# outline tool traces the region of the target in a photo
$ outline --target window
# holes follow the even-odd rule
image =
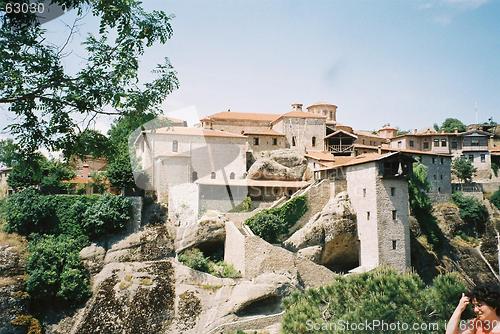
[[[172,151],[174,152],[178,152],[178,141],[176,140],[175,139],[172,143]]]
[[[392,210],[392,219],[395,220],[397,219],[397,210]]]
[[[414,147],[414,141],[412,140],[409,141],[409,146],[412,147]]]
[[[396,187],[392,187],[390,188],[391,190],[391,196],[395,196],[396,189],[394,188]]]
[[[313,136],[312,139],[312,146],[315,147],[316,145],[316,137]]]
[[[295,136],[292,136],[292,146],[296,146],[296,141]]]
[[[194,182],[198,179],[198,175],[196,171],[193,171],[192,174],[191,178],[192,182]]]
[[[434,147],[439,147],[439,139],[434,139],[433,142]]]
[[[435,164],[436,163],[436,159],[434,156],[432,159],[432,164]]]
[[[254,137],[253,140],[253,144],[255,145],[259,145],[259,138],[258,137]]]
[[[365,143],[365,139],[363,139],[362,142],[363,146]]]
[[[423,148],[424,150],[428,150],[429,148],[429,142],[424,142],[423,144]]]
[[[400,148],[402,147],[402,141],[398,141],[397,145],[399,149]]]
[[[480,159],[481,163],[485,163],[485,154],[481,154],[480,157]]]
[[[329,113],[329,118],[332,119],[333,119],[333,113],[331,110]]]
[[[437,180],[437,177],[434,173],[433,178],[435,180]]]
[[[474,156],[472,155],[468,155],[468,157],[469,161],[473,162],[474,158]]]
[[[363,197],[366,197],[366,188],[363,188]]]
[[[215,179],[216,177],[216,173],[215,172],[211,172],[211,179]]]
[[[276,145],[275,146],[278,144],[278,139],[276,138],[272,138],[272,145]]]
[[[446,139],[441,139],[441,147],[446,147],[447,146],[447,142]]]
[[[458,142],[455,140],[451,142],[451,148],[453,149],[457,149],[458,147]]]
[[[471,146],[479,146],[480,144],[480,143],[479,139],[471,139]]]
[[[371,212],[367,211],[366,215],[367,217],[368,222],[370,219],[370,213]]]
[[[440,163],[443,164],[444,164],[444,159],[442,156],[440,159]]]
[[[441,193],[441,189],[442,188],[438,187],[438,192]]]
[[[392,249],[395,250],[396,250],[397,246],[397,240],[392,240]]]
[[[232,172],[230,174],[230,179],[235,179],[235,174],[236,173]]]
[[[440,174],[440,180],[443,180],[443,176],[444,175]]]

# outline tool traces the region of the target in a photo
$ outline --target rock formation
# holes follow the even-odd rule
[[[260,152],[260,153],[255,162],[250,168],[247,175],[247,179],[262,180],[271,180],[290,181],[311,180],[312,174],[307,165],[307,159],[294,150],[284,149],[282,150],[268,151]]]
[[[284,247],[308,259],[317,263],[326,265],[337,271],[342,271],[356,264],[358,259],[357,242],[357,232],[355,215],[351,207],[347,192],[341,192],[329,201],[322,211],[314,216],[306,225],[297,231],[288,239],[284,243]]]

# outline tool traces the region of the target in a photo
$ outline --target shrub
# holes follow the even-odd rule
[[[499,210],[500,208],[500,189],[493,193],[493,194],[490,199],[491,203],[497,207]]]
[[[456,304],[465,288],[463,282],[455,275],[447,275],[441,278],[436,278],[432,287],[426,287],[418,275],[414,273],[398,273],[388,268],[379,268],[373,271],[359,275],[339,276],[328,286],[293,293],[283,301],[285,312],[282,324],[282,330],[284,334],[291,333],[296,334],[317,332],[326,333],[336,333],[341,331],[334,331],[333,325],[343,322],[358,323],[370,323],[375,320],[391,323],[402,321],[409,323],[438,322],[441,327],[436,331],[428,333],[442,333],[444,324],[454,310]],[[324,330],[312,331],[306,324],[330,325],[331,330]],[[374,328],[370,333],[385,333],[384,328]]]
[[[11,324],[15,326],[24,327],[26,330],[26,334],[42,334],[42,328],[39,321],[37,319],[30,315],[18,315],[15,319],[11,321]]]
[[[46,236],[35,239],[30,242],[30,254],[27,265],[27,272],[29,276],[26,284],[26,288],[35,302],[52,303],[68,304],[79,303],[85,300],[90,295],[88,274],[80,262],[79,257],[79,251],[84,245],[81,240],[65,236]]]
[[[270,243],[277,243],[279,236],[287,231],[286,226],[286,222],[280,217],[276,215],[269,213],[261,213],[246,221],[246,223],[254,233],[258,236],[262,238]]]
[[[212,275],[219,277],[226,278],[237,278],[241,277],[241,276],[240,272],[235,269],[232,265],[223,261],[214,262],[210,261],[209,264],[208,272]]]
[[[196,248],[192,248],[183,252],[183,253],[178,256],[179,261],[185,265],[193,269],[205,272],[218,277],[227,278],[234,278],[241,277],[240,272],[235,269],[232,265],[225,262],[221,260],[219,261],[213,261],[209,258],[204,255],[203,252]]]
[[[233,208],[230,212],[248,212],[252,211],[252,200],[249,196],[245,197],[243,201]]]
[[[185,265],[195,270],[203,271],[204,272],[208,272],[208,263],[209,261],[203,254],[199,249],[194,248],[192,249],[188,249],[178,256],[179,261]]]
[[[108,234],[110,234],[122,231],[131,217],[132,211],[132,203],[125,197],[107,194],[102,196],[91,206],[85,211],[83,222],[83,227],[87,235],[93,239]]]
[[[15,232],[25,236],[31,233],[50,233],[54,228],[54,221],[50,218],[53,214],[52,208],[48,204],[43,196],[34,188],[29,188],[9,196],[5,204],[4,211],[4,215],[6,222],[5,231],[11,233]]]
[[[275,243],[279,241],[280,236],[287,233],[290,227],[292,227],[308,210],[306,196],[297,196],[290,200],[280,207],[263,210],[252,217],[246,220],[245,224],[247,224],[254,233],[265,240],[271,243]]]
[[[486,208],[480,201],[475,198],[468,196],[464,196],[461,192],[456,192],[452,194],[452,199],[455,204],[459,207],[460,213],[460,217],[468,224],[478,232],[482,233],[484,231],[485,225],[489,217],[488,212]]]

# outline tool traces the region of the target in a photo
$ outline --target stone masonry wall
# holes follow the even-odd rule
[[[364,164],[348,167],[346,174],[347,186],[347,190],[352,206],[357,214],[357,223],[358,235],[360,242],[360,266],[368,268],[374,267],[379,265],[379,236],[377,226],[378,213],[377,200],[377,190],[376,186],[377,168],[375,163]]]
[[[379,248],[379,258],[380,264],[385,264],[390,265],[401,271],[406,270],[410,265],[410,242],[408,185],[406,179],[391,179],[377,178],[376,186],[377,192],[377,217]],[[395,220],[393,215],[395,210]]]

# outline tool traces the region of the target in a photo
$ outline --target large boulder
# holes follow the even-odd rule
[[[144,230],[134,233],[122,240],[114,244],[106,254],[104,260],[104,264],[116,262],[148,261],[159,260],[174,256],[174,232],[170,229],[168,225],[161,225],[157,226],[147,227]]]
[[[209,247],[212,245],[223,245],[225,238],[225,223],[227,222],[227,218],[219,212],[214,210],[209,210],[195,223],[179,227],[178,230],[176,242],[176,249],[178,253],[185,249],[194,247],[199,248],[204,248]]]
[[[104,264],[104,260],[106,252],[104,248],[97,245],[94,243],[84,248],[79,252],[79,256],[83,264],[92,276],[93,275],[97,274],[102,268]]]
[[[355,215],[346,192],[341,192],[329,201],[322,211],[311,218],[311,220],[303,227],[297,231],[288,239],[284,243],[284,247],[292,251],[298,252],[298,254],[317,263],[326,265],[334,269],[336,268],[341,271],[352,264],[356,263],[358,258],[357,241],[357,229]]]
[[[260,153],[255,162],[250,168],[247,175],[247,179],[262,180],[269,180],[292,181],[308,180],[313,176],[307,165],[307,159],[294,150],[284,149],[282,150],[260,152]]]
[[[278,315],[281,311],[281,299],[300,287],[300,283],[295,276],[285,273],[264,273],[250,280],[240,279],[219,278],[189,268],[172,259],[159,261],[116,263],[107,264],[99,274],[95,276],[92,299],[72,317],[50,327],[49,332],[55,334],[68,334],[119,333],[129,334],[136,333],[152,333],[191,334],[206,333],[216,329],[215,333],[226,332],[226,324],[243,319],[247,320],[246,326],[261,325],[258,315]]]

